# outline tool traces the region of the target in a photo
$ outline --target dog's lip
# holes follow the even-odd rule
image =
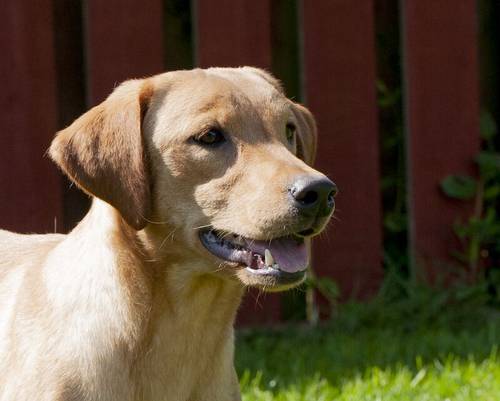
[[[303,238],[291,235],[276,238],[266,241],[252,239],[235,234],[224,234],[212,228],[199,231],[200,241],[207,250],[215,256],[225,261],[243,267],[249,272],[256,275],[269,276],[279,276],[283,274],[294,275],[297,273],[304,273],[308,266],[309,262],[309,253]]]

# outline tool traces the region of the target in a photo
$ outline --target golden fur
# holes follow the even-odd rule
[[[255,239],[270,239],[293,231],[298,224],[290,209],[283,188],[296,174],[320,174],[311,168],[316,144],[314,121],[307,109],[286,99],[277,81],[264,71],[246,67],[171,72],[122,84],[104,101],[57,134],[49,150],[53,160],[82,189],[94,198],[89,214],[67,235],[23,235],[0,231],[0,401],[98,400],[115,401],[234,401],[240,399],[237,377],[233,365],[233,323],[245,285],[258,285],[240,269],[223,264],[200,245],[197,230],[207,225]],[[191,136],[216,124],[232,134],[236,146],[224,153],[203,149],[188,141]],[[290,146],[284,138],[284,125],[291,120],[297,127],[297,141]]]

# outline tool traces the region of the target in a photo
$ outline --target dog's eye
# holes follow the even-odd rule
[[[193,138],[197,143],[204,145],[208,145],[210,146],[219,144],[223,142],[226,140],[223,133],[216,129],[210,129],[210,130],[200,135]]]
[[[296,132],[296,126],[290,123],[286,125],[286,135],[287,141],[291,144],[293,144]]]

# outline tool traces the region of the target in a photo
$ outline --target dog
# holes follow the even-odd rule
[[[69,234],[23,235],[0,230],[0,401],[86,401],[95,400],[118,401],[233,401],[241,399],[233,362],[234,342],[233,322],[245,288],[254,287],[275,292],[301,284],[309,261],[309,240],[326,226],[334,210],[335,183],[311,167],[316,149],[316,126],[310,111],[286,98],[278,80],[265,71],[250,67],[168,72],[147,78],[123,82],[103,103],[94,107],[56,135],[48,155],[75,184],[93,198],[90,211]]]

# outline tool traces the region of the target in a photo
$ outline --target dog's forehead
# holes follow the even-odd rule
[[[226,82],[236,90],[245,93],[248,97],[261,100],[264,99],[284,99],[283,93],[277,81],[276,81],[266,74],[262,72],[258,73],[255,71],[261,71],[256,69],[236,68],[212,68],[205,71],[207,81],[212,82]]]
[[[181,79],[174,80],[173,90],[175,94],[175,100],[183,104],[185,110],[195,113],[201,113],[212,110],[221,110],[237,112],[251,108],[257,111],[262,115],[268,115],[281,114],[288,111],[290,107],[290,102],[277,87],[260,75],[242,68],[212,68],[207,70],[192,71],[187,75],[183,75]]]

